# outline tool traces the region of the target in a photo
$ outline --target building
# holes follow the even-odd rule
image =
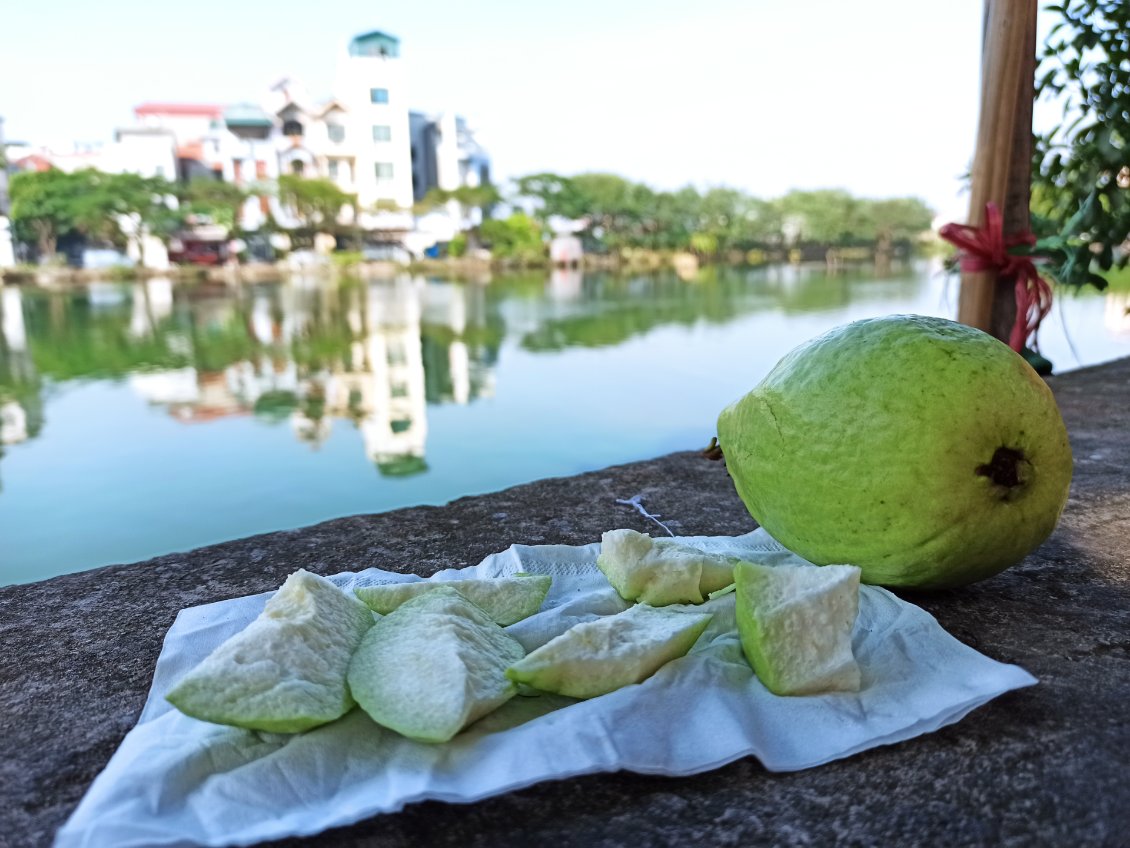
[[[396,38],[378,30],[354,37],[339,58],[334,96],[338,109],[332,117],[353,143],[355,155],[355,182],[363,226],[399,223],[392,221],[382,221],[380,213],[395,210],[410,210],[413,204],[409,114],[404,66],[400,58],[400,41]]]
[[[282,174],[327,179],[356,199],[357,223],[366,233],[366,247],[417,253],[459,231],[465,211],[453,203],[417,222],[412,207],[433,188],[449,190],[490,183],[490,158],[465,119],[450,112],[433,116],[409,112],[405,70],[399,38],[375,29],[352,38],[338,54],[335,84],[328,100],[314,101],[294,79],[284,78],[270,88],[261,102],[236,104],[147,102],[134,107],[135,126],[116,130],[114,144],[64,153],[43,150],[40,159],[26,158],[25,167],[58,167],[68,171],[84,167],[162,177],[186,183],[196,179],[218,179],[246,188],[274,183]],[[255,192],[239,212],[239,227],[256,231],[272,218],[286,228],[302,224],[293,211],[280,205],[275,191]],[[353,223],[353,210],[346,208],[339,219],[342,224]]]
[[[414,200],[421,201],[432,188],[451,191],[464,186],[475,187],[491,184],[490,158],[466,120],[452,113],[444,113],[434,117],[414,111],[410,116],[412,179]]]
[[[211,163],[224,180],[245,189],[277,179],[279,171],[274,117],[255,104],[237,104],[224,108],[220,125],[212,130],[210,137],[214,142],[215,157]],[[240,211],[240,224],[244,229],[253,230],[260,228],[271,215],[278,215],[279,209],[267,193],[248,197]]]
[[[177,148],[175,135],[170,130],[159,127],[134,127],[115,130],[114,143],[103,150],[100,169],[110,173],[134,173],[146,177],[155,177],[175,181],[177,177]]]
[[[171,178],[186,182],[199,176],[214,176],[216,168],[211,164],[219,159],[219,151],[213,142],[215,130],[221,127],[224,107],[218,104],[194,104],[158,102],[146,102],[134,108],[136,127],[169,132],[176,144],[176,174]]]

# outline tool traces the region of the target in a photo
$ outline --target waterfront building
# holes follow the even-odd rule
[[[410,116],[412,179],[414,201],[420,202],[434,189],[450,192],[465,187],[474,188],[490,184],[490,158],[467,121],[462,117],[450,112],[433,115],[413,111]],[[421,253],[439,242],[448,242],[460,231],[481,223],[482,209],[461,207],[455,200],[450,200],[440,208],[426,211],[417,218],[415,232],[405,241],[412,253]]]
[[[157,177],[173,181],[177,180],[177,149],[176,138],[172,130],[162,127],[135,126],[115,130],[114,143],[103,150],[99,165],[101,170],[111,173],[132,173],[147,177]]]
[[[382,31],[372,31],[353,38],[339,57],[334,95],[339,108],[334,119],[354,144],[356,193],[363,227],[384,229],[411,228],[410,210],[413,203],[409,116],[405,70],[400,55],[400,40]]]
[[[115,173],[130,172],[187,183],[197,179],[223,180],[253,191],[239,213],[239,228],[254,232],[272,218],[286,229],[303,223],[278,201],[274,190],[254,191],[257,186],[268,186],[284,174],[326,179],[356,199],[357,223],[365,233],[365,253],[372,258],[418,254],[478,220],[479,211],[462,209],[454,202],[417,220],[412,207],[434,187],[450,191],[490,183],[490,158],[465,119],[453,113],[429,115],[409,111],[406,73],[399,38],[377,29],[351,38],[338,54],[335,82],[328,100],[314,101],[299,83],[287,77],[275,84],[259,103],[210,103],[144,102],[134,108],[135,126],[116,129],[113,144],[77,147],[66,153],[44,150],[30,152],[18,163],[25,168],[74,170],[88,166]],[[344,209],[338,223],[354,224],[352,208]]]
[[[327,179],[347,194],[357,194],[358,134],[347,129],[346,113],[341,103],[334,99],[321,103],[311,102],[304,87],[288,77],[273,85],[264,103],[275,119],[273,138],[278,174]],[[299,223],[288,210],[280,209],[275,216],[283,226],[294,226]]]
[[[274,138],[275,120],[264,109],[254,104],[237,104],[225,108],[222,117],[222,127],[213,128],[212,134],[216,141],[216,161],[223,179],[245,189],[277,179],[279,162]],[[278,215],[277,202],[266,191],[247,198],[240,212],[240,224],[243,229],[256,230],[264,224],[272,214]]]
[[[476,187],[490,184],[490,158],[466,119],[453,113],[432,115],[413,111],[410,115],[412,182],[414,200],[421,201],[432,188],[450,191],[463,187]]]

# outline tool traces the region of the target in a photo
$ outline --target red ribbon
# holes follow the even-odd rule
[[[940,228],[939,235],[960,249],[960,269],[967,272],[992,271],[1000,278],[1015,278],[1016,319],[1010,335],[1009,344],[1014,351],[1021,352],[1029,338],[1035,336],[1041,323],[1051,310],[1052,292],[1050,285],[1041,278],[1031,257],[1011,254],[1008,249],[1020,245],[1035,245],[1036,238],[1028,231],[1007,236],[1003,232],[1002,216],[996,204],[991,202],[986,204],[985,222],[980,228],[950,223]]]

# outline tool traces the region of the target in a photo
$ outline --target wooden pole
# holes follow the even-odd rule
[[[1002,210],[1005,234],[1029,229],[1030,178],[1036,42],[1037,0],[985,0],[982,64],[981,106],[971,180],[969,225],[982,226],[987,202],[995,202]],[[958,303],[958,321],[985,331],[1007,342],[1016,311],[1012,280],[998,280],[993,272],[964,272]]]

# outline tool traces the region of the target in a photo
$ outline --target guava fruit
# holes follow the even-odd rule
[[[743,653],[765,687],[777,695],[802,695],[841,691],[859,691],[862,674],[852,652],[852,630],[858,613],[860,569],[846,565],[806,566],[772,566],[740,561],[735,568],[736,592],[736,616]]]
[[[469,724],[507,702],[517,691],[517,687],[506,675],[507,668],[525,655],[525,650],[481,609],[449,586],[439,586],[434,590],[417,596],[378,621],[365,636],[349,664],[348,683],[358,704],[376,722],[416,741],[446,742]]]
[[[325,578],[300,569],[291,575],[267,602],[262,613],[244,629],[224,642],[173,687],[166,699],[184,714],[206,721],[271,732],[295,733],[335,720],[354,706],[345,678],[352,655],[375,620],[370,609]]]
[[[630,529],[606,531],[602,536],[601,552],[597,559],[598,567],[621,596],[626,600],[657,606],[679,603],[703,603],[703,595],[720,589],[733,582],[734,558],[707,552],[671,539],[657,539]]]
[[[1051,534],[1066,501],[1073,468],[1067,432],[1050,389],[1024,359],[998,340],[978,330],[943,319],[911,314],[857,321],[834,329],[788,353],[752,391],[722,411],[718,421],[719,442],[736,489],[752,516],[784,546],[815,564],[848,563],[861,567],[863,582],[890,586],[933,588],[961,585],[991,576],[1020,560]]]
[[[595,697],[646,679],[667,663],[686,654],[705,629],[714,614],[682,611],[671,607],[660,609],[638,604],[620,613],[578,624],[530,653],[507,669],[506,674],[512,680],[540,690],[582,699]]]
[[[361,587],[354,589],[356,596],[374,611],[383,615],[389,614],[411,598],[444,587],[450,587],[482,609],[499,625],[507,626],[530,616],[538,611],[548,592],[553,578],[549,575],[517,574],[512,576],[489,579],[477,578],[445,582],[421,581]]]

